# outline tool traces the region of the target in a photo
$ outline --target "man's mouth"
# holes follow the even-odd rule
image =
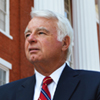
[[[36,48],[29,48],[29,52],[32,53],[34,53],[38,51],[40,49]]]

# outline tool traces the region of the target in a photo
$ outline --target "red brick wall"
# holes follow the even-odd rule
[[[21,74],[21,78],[32,75],[33,73],[33,65],[28,62],[25,56],[24,49],[24,40],[25,42],[24,37],[24,31],[30,19],[31,19],[30,14],[31,8],[33,5],[33,0],[20,0],[20,52],[21,54],[20,59],[21,63],[20,64],[21,68],[20,66],[21,70],[20,68]]]
[[[10,39],[1,33],[0,34],[0,57],[4,59],[12,64],[12,70],[10,70],[10,82],[13,81],[26,77],[30,76],[34,74],[34,70],[33,65],[29,63],[25,56],[24,47],[24,31],[30,19],[30,14],[31,8],[33,5],[33,0],[10,0],[10,34],[13,38],[13,40]]]

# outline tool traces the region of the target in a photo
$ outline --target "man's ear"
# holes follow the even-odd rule
[[[70,38],[71,37],[68,36],[64,37],[64,38],[62,42],[62,51],[66,51],[68,48],[70,44]]]

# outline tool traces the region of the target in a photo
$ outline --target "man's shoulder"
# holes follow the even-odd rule
[[[78,79],[91,80],[95,80],[93,79],[98,80],[100,80],[100,71],[87,70],[81,69],[73,69],[67,65],[66,66],[64,74],[65,72],[66,76],[68,72],[69,74],[68,75],[74,76],[80,78]]]
[[[76,76],[77,76],[77,75],[82,77],[83,75],[83,77],[86,76],[91,76],[98,77],[99,76],[100,78],[100,71],[87,70],[81,69],[74,69],[70,67],[67,65],[66,65],[65,69],[68,69],[64,72],[66,73],[67,72]]]
[[[98,71],[86,70],[74,70],[78,73],[78,77],[81,79],[87,80],[90,81],[88,80],[93,80],[94,82],[98,80],[100,83],[100,72]]]
[[[96,76],[100,75],[100,72],[99,71],[87,70],[82,69],[84,70],[78,69],[80,70],[74,69],[76,71],[81,75],[96,75]]]
[[[7,92],[12,92],[16,91],[17,88],[24,83],[28,81],[31,81],[32,80],[34,76],[30,76],[32,77],[29,77],[22,79],[9,83],[8,83],[4,85],[0,86],[0,94]]]
[[[31,76],[26,78],[25,78],[14,81],[1,86],[0,85],[0,89],[4,87],[7,87],[5,88],[10,87],[11,87],[20,85],[24,82],[33,78],[35,76]]]

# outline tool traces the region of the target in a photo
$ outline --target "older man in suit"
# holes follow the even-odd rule
[[[13,82],[0,87],[0,100],[100,100],[100,74],[99,72],[95,72],[80,70],[74,70],[69,67],[66,63],[66,61],[70,55],[71,54],[73,38],[73,31],[71,26],[68,20],[64,17],[58,14],[54,13],[50,11],[42,10],[44,11],[39,11],[33,10],[31,13],[32,18],[28,24],[28,25],[25,31],[25,51],[27,59],[34,65],[35,69],[35,74],[31,77],[30,77]]]

